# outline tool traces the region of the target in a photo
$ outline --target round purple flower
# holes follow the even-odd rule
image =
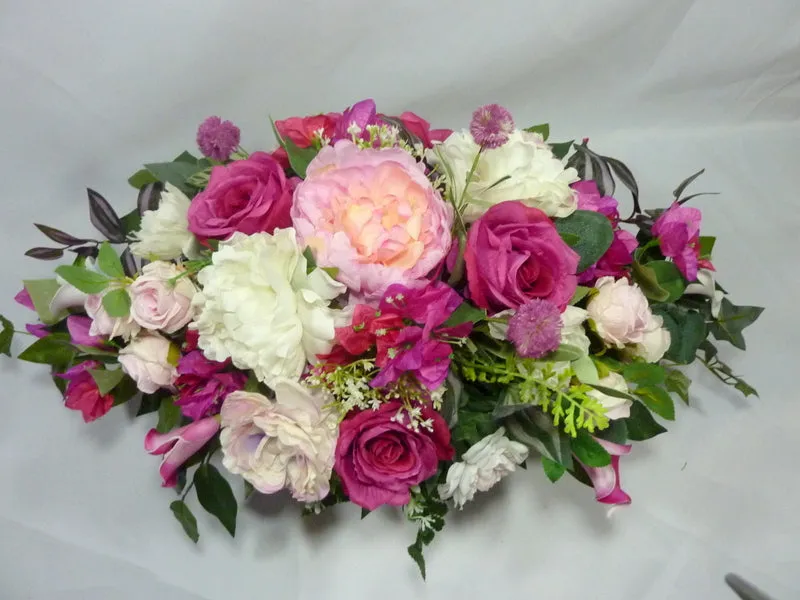
[[[484,148],[491,149],[504,145],[515,128],[513,119],[509,111],[500,105],[494,104],[489,104],[480,107],[473,114],[470,126],[470,131],[475,142]]]
[[[533,299],[520,306],[509,322],[507,337],[515,346],[519,355],[525,358],[539,358],[558,348],[561,338],[561,314],[559,308],[554,304],[544,299]]]
[[[227,160],[239,144],[240,140],[240,129],[231,122],[227,120],[223,121],[218,116],[210,116],[204,120],[198,128],[196,140],[199,148],[204,156],[221,162]]]

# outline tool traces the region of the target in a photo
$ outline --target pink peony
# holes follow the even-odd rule
[[[676,202],[657,218],[652,228],[652,235],[658,238],[662,254],[666,257],[671,258],[689,283],[695,281],[697,277],[699,253],[700,253],[699,236],[701,217],[701,211],[695,208],[686,207]]]
[[[610,442],[598,438],[594,438],[611,456],[611,464],[604,467],[591,467],[581,464],[592,482],[596,495],[597,501],[607,504],[620,505],[631,504],[631,498],[621,487],[621,483],[619,471],[619,462],[621,456],[629,454],[631,450],[631,445],[623,445]]]
[[[468,283],[471,300],[480,307],[495,312],[517,308],[533,298],[546,299],[563,311],[577,288],[576,270],[580,258],[561,238],[552,222],[544,212],[518,201],[507,201],[492,206],[483,216],[473,223],[469,231],[465,256]]]
[[[203,447],[219,431],[219,423],[216,418],[210,417],[173,430],[162,435],[152,428],[146,435],[144,445],[146,451],[150,454],[163,456],[159,471],[163,481],[162,487],[174,487],[177,482],[177,477],[180,467]]]
[[[113,405],[113,396],[109,394],[101,395],[96,383],[89,370],[101,368],[101,362],[90,360],[77,364],[65,372],[57,375],[59,377],[68,381],[65,393],[65,404],[67,408],[80,411],[85,422],[91,422],[105,415]]]
[[[597,212],[609,218],[609,219],[615,226],[619,220],[618,202],[615,198],[608,196],[601,196],[595,181],[590,180],[588,181],[579,181],[571,185],[572,189],[576,191],[578,195],[578,209]]]
[[[614,238],[610,247],[596,263],[580,274],[578,280],[580,284],[590,283],[602,277],[610,276],[615,278],[619,278],[625,275],[628,267],[633,263],[633,252],[638,248],[638,243],[634,235],[627,231],[619,229],[614,231]]]
[[[397,148],[361,150],[350,141],[342,141],[322,149],[307,169],[307,178],[296,189],[291,214],[300,244],[310,247],[319,266],[339,268],[338,279],[360,298],[376,302],[391,283],[409,284],[422,279],[446,257],[451,244],[452,207],[444,202],[425,175],[423,166],[407,153]]]
[[[291,227],[290,212],[292,194],[298,180],[287,180],[281,165],[269,154],[255,151],[249,158],[233,162],[227,165],[213,167],[207,188],[192,200],[188,214],[189,230],[201,239],[225,239],[237,231],[250,235],[259,232],[271,233],[277,228]]]
[[[381,405],[377,410],[368,410],[357,413],[342,421],[336,449],[335,470],[341,479],[345,492],[353,503],[372,511],[383,504],[398,506],[406,505],[410,500],[410,489],[436,474],[440,460],[452,460],[454,451],[450,444],[450,432],[444,419],[436,412],[425,407],[422,412],[422,419],[432,419],[432,432],[421,428],[416,432],[392,419],[403,406],[399,401]]]

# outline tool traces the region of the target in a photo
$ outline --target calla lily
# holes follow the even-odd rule
[[[88,295],[82,292],[58,276],[56,279],[61,286],[52,298],[49,308],[50,312],[54,315],[60,315],[69,308],[78,307],[82,307]]]
[[[597,501],[607,504],[618,505],[631,504],[631,497],[622,490],[619,472],[619,457],[630,453],[632,446],[613,443],[599,438],[594,438],[611,456],[611,464],[604,467],[589,467],[581,463],[584,469],[591,480],[596,494]]]
[[[688,285],[685,290],[685,294],[705,296],[711,298],[711,313],[714,318],[718,317],[724,293],[716,288],[714,275],[712,270],[705,268],[700,268],[697,273],[697,281]]]
[[[203,447],[219,431],[219,422],[214,417],[209,417],[176,429],[164,434],[159,433],[153,428],[146,434],[144,446],[146,451],[151,454],[163,456],[159,471],[163,480],[162,487],[174,487],[177,482],[177,474],[179,469],[186,461]]]

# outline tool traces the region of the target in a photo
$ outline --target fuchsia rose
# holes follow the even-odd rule
[[[227,165],[213,167],[207,188],[192,200],[188,214],[189,230],[201,239],[225,239],[237,231],[250,235],[259,232],[271,233],[277,228],[291,227],[291,220],[289,214],[293,192],[298,180],[294,179],[287,180],[282,167],[273,157],[264,152],[255,152],[247,159],[235,161]]]
[[[177,482],[178,471],[184,463],[201,449],[217,432],[220,426],[216,418],[210,417],[173,430],[162,435],[152,428],[146,435],[144,445],[146,452],[155,455],[162,455],[162,460],[159,471],[163,481],[162,487],[174,487]]]
[[[174,384],[178,391],[179,395],[175,402],[181,408],[181,412],[187,417],[193,420],[198,420],[204,417],[218,413],[222,402],[228,394],[243,388],[247,378],[245,374],[239,371],[233,371],[227,370],[230,364],[230,360],[223,363],[209,360],[197,349],[183,356],[180,360],[177,367],[178,377]]]
[[[652,228],[652,235],[658,238],[661,251],[664,256],[672,259],[687,281],[692,282],[697,279],[697,275],[700,249],[699,234],[702,214],[700,210],[684,206],[675,202],[657,218]]]
[[[416,432],[394,418],[402,408],[400,401],[382,404],[377,410],[366,410],[355,414],[342,421],[336,449],[335,470],[340,477],[346,494],[352,502],[369,510],[373,510],[382,505],[403,506],[410,501],[410,489],[436,474],[440,460],[452,460],[454,451],[450,444],[450,432],[446,423],[440,414],[426,407],[422,411],[422,419],[432,419],[432,431],[420,427]]]
[[[494,312],[517,308],[535,297],[547,300],[562,310],[567,306],[577,287],[576,271],[580,257],[561,238],[552,222],[543,211],[526,205],[519,201],[506,201],[493,206],[471,226],[468,236],[465,256],[468,284],[471,300],[478,306]]]
[[[596,212],[604,215],[615,225],[619,222],[618,202],[615,198],[608,196],[602,196],[599,191],[595,181],[590,180],[588,181],[579,181],[571,185],[572,189],[577,192],[578,202],[578,209]]]
[[[589,467],[580,463],[589,477],[595,490],[597,501],[607,504],[618,505],[631,504],[631,497],[622,489],[619,471],[620,457],[630,453],[632,446],[613,443],[599,438],[594,438],[611,456],[611,464],[604,467]]]
[[[65,394],[65,404],[67,408],[80,411],[86,424],[107,414],[113,405],[113,396],[109,394],[101,394],[96,383],[89,370],[102,368],[101,362],[91,360],[77,364],[65,372],[57,375],[68,382]]]
[[[348,287],[358,300],[377,301],[391,283],[409,284],[421,280],[444,260],[451,245],[452,207],[444,202],[425,175],[424,167],[409,154],[398,148],[380,149],[360,149],[350,141],[341,141],[332,146],[324,147],[308,166],[307,177],[296,189],[291,214],[300,244],[311,248],[318,266],[339,268],[337,279]]]

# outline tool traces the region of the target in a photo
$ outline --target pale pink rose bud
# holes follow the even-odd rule
[[[193,317],[191,302],[198,290],[188,276],[181,276],[183,271],[173,264],[165,261],[156,261],[146,265],[142,270],[142,274],[129,286],[128,291],[132,299],[131,316],[136,323],[145,329],[162,331],[169,334],[174,333],[189,323]]]
[[[642,343],[645,332],[652,329],[653,318],[648,301],[638,286],[629,282],[623,278],[615,281],[613,277],[601,277],[595,285],[597,292],[588,303],[587,310],[597,332],[604,341],[618,348],[622,348],[627,344]]]
[[[178,348],[165,338],[157,334],[145,334],[136,338],[119,352],[119,361],[123,369],[136,383],[139,390],[145,393],[154,393],[160,388],[171,386],[177,377],[176,367],[180,354]]]

